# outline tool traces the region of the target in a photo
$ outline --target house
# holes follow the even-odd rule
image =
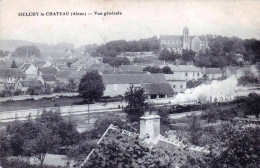
[[[41,81],[37,80],[25,80],[23,81],[17,81],[17,83],[15,85],[15,90],[20,90],[24,92],[25,92],[27,91],[29,87],[44,87]]]
[[[49,85],[53,86],[57,81],[56,77],[53,75],[40,75],[37,80],[41,81],[44,86]]]
[[[185,77],[179,78],[181,77],[177,77],[173,74],[163,74],[165,78],[174,91],[174,92],[178,93],[183,92],[186,90],[186,84],[187,82]]]
[[[208,78],[212,80],[213,79],[218,79],[222,77],[223,77],[223,70],[219,68],[205,68],[204,75],[205,73],[208,77]]]
[[[2,88],[3,90],[5,86],[13,86],[17,80],[21,80],[25,79],[26,75],[20,70],[22,69],[16,68],[7,68],[3,69],[0,69],[0,91]]]
[[[81,79],[83,75],[85,75],[87,71],[80,71],[68,69],[66,70],[65,70],[59,73],[56,77],[57,81],[61,82],[66,84],[70,82],[68,81],[71,79],[73,79],[76,84],[79,85]]]
[[[203,147],[196,146],[188,144],[184,144],[176,135],[167,138],[159,133],[161,128],[160,123],[160,117],[155,110],[151,112],[146,111],[142,117],[140,117],[140,132],[138,133],[123,129],[120,128],[111,124],[97,142],[97,145],[90,152],[86,158],[79,167],[91,167],[97,164],[94,162],[99,162],[100,159],[105,160],[112,159],[114,164],[113,167],[120,167],[120,163],[123,163],[119,160],[126,155],[123,155],[131,152],[131,148],[135,148],[136,147],[135,151],[141,150],[138,153],[142,154],[143,158],[137,156],[139,155],[136,153],[136,157],[129,156],[130,160],[129,165],[124,165],[127,167],[131,167],[134,165],[133,167],[144,167],[145,161],[143,161],[146,156],[145,152],[149,153],[154,150],[155,156],[158,149],[164,153],[164,157],[169,159],[162,160],[164,164],[166,162],[171,163],[171,167],[178,167],[183,160],[182,158],[179,158],[178,151],[182,152],[183,156],[187,156],[186,154],[191,154],[193,160],[201,158],[205,153],[205,155],[209,154],[209,150]],[[112,157],[108,158],[109,154],[107,152],[107,146],[113,149],[109,152],[114,151],[119,157]],[[135,162],[137,163],[133,165],[131,161]],[[107,165],[103,165],[103,167],[110,167]]]
[[[243,73],[242,69],[239,67],[228,67],[224,68],[224,74],[223,75],[228,78],[232,76],[233,75],[237,77],[242,75]]]
[[[134,85],[136,87],[142,87],[142,84],[144,87],[144,84],[149,84],[168,83],[163,75],[163,74],[106,74],[102,75],[104,83],[106,87],[105,91],[104,92],[104,96],[108,96],[112,97],[121,95],[121,96],[125,94],[125,93],[131,85]]]
[[[174,93],[173,89],[172,88],[169,83],[150,83],[148,84],[142,84],[141,87],[144,88],[145,94],[146,95],[148,96],[148,99],[153,99],[166,98],[173,95]]]
[[[205,49],[209,48],[208,43],[207,37],[205,36],[190,36],[189,31],[189,30],[186,26],[183,30],[183,34],[181,35],[161,35],[160,38],[160,48],[161,50],[165,49],[176,52],[180,54],[180,52],[181,54],[183,49],[191,50],[195,52],[199,52],[200,50],[204,51]]]
[[[57,75],[58,74],[58,70],[54,67],[41,67],[41,69],[40,67],[38,71],[39,75]]]
[[[38,68],[32,64],[25,64],[21,66],[20,69],[26,74],[26,78],[37,78],[38,74]]]
[[[172,76],[173,75],[175,79],[179,79],[192,80],[196,80],[203,77],[203,69],[196,67],[193,65],[179,65],[167,64],[163,64],[165,65],[160,65],[160,68],[164,68],[162,67],[167,66],[171,68],[172,73],[173,72]]]

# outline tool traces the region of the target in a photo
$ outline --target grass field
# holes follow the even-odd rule
[[[55,99],[55,103],[51,98],[47,98],[38,100],[30,100],[16,101],[0,102],[0,112],[7,111],[23,110],[30,109],[45,108],[50,107],[54,107],[55,105],[55,104],[59,106],[68,106],[72,105],[76,103],[79,103],[83,101],[83,99],[78,97],[60,97],[62,98]]]

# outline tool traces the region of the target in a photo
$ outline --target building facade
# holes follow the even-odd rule
[[[205,49],[209,48],[207,38],[206,36],[200,36],[194,35],[196,36],[190,36],[189,31],[189,30],[186,26],[183,30],[183,34],[181,35],[161,35],[160,38],[160,49],[162,50],[165,48],[169,50],[169,51],[173,51],[178,53],[181,54],[183,49],[191,50],[195,52],[199,52],[200,50],[204,51]]]

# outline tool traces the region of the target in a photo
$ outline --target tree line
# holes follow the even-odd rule
[[[132,41],[118,40],[109,42],[105,44],[103,44],[99,46],[93,51],[91,53],[92,56],[98,56],[111,57],[115,57],[122,52],[145,52],[152,51],[157,52],[159,49],[159,40],[155,35],[154,37],[145,39],[142,39],[138,41]],[[89,47],[85,49],[89,51]]]
[[[193,61],[196,66],[203,67],[214,67],[235,66],[239,66],[246,62],[253,64],[260,61],[260,41],[255,39],[246,39],[244,40],[240,38],[236,37],[227,37],[219,36],[207,35],[208,42],[210,49],[207,49],[196,54],[193,51],[183,50],[181,54],[179,54],[173,51],[169,51],[163,48],[159,56],[159,60],[174,61],[181,58],[184,62],[188,62]],[[240,59],[242,55],[243,60]]]

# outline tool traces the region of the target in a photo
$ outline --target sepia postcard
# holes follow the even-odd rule
[[[260,111],[260,1],[254,0],[100,0],[0,0],[0,168],[170,168],[197,167],[201,168],[246,167],[255,168],[260,166],[260,121],[259,117]]]

